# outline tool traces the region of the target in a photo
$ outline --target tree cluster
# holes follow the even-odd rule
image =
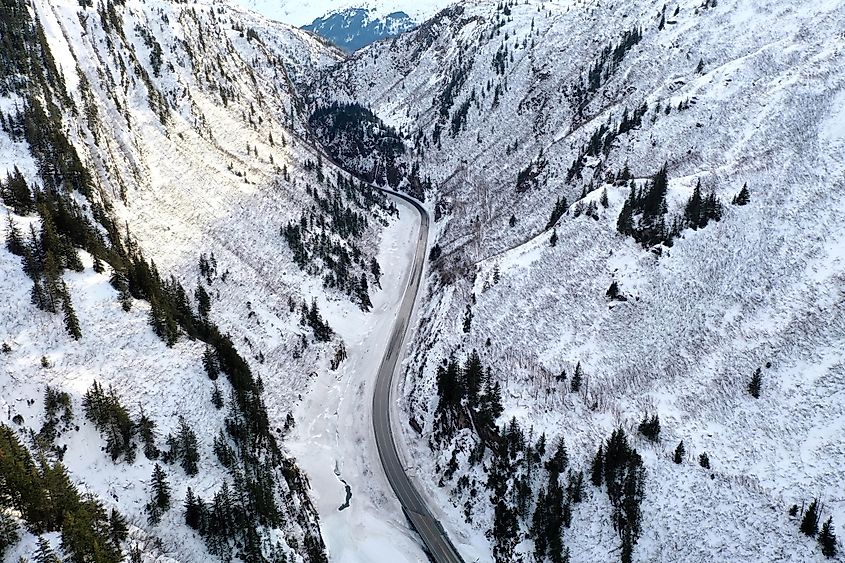
[[[502,412],[500,384],[492,380],[489,368],[485,369],[477,351],[473,350],[461,366],[455,358],[446,359],[438,366],[436,375],[438,399],[436,422],[437,433],[449,439],[458,428],[473,426],[481,437],[489,439],[496,434],[495,422]]]
[[[593,462],[591,473],[591,482],[598,487],[604,482],[612,508],[611,518],[613,525],[621,540],[621,562],[628,563],[632,560],[633,549],[641,533],[641,505],[644,494],[645,470],[641,457],[635,449],[629,445],[624,429],[618,428],[599,449]]]
[[[0,515],[10,508],[20,514],[28,529],[35,534],[61,532],[61,546],[70,561],[95,561],[99,563],[117,563],[122,561],[120,545],[126,538],[126,522],[120,514],[114,510],[108,511],[95,499],[79,492],[72,482],[65,467],[59,462],[50,463],[43,455],[35,460],[9,427],[0,425],[0,492]],[[9,535],[9,526],[0,516],[0,548]]]

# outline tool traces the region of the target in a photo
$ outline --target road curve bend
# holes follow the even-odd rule
[[[393,385],[393,377],[400,359],[404,341],[410,324],[420,285],[425,262],[430,219],[427,210],[415,199],[405,194],[376,186],[372,186],[385,193],[401,199],[412,205],[421,214],[420,230],[416,248],[414,262],[390,338],[379,368],[374,390],[372,408],[373,424],[377,449],[385,474],[401,505],[406,516],[423,541],[431,558],[437,563],[463,563],[462,559],[438,520],[433,517],[421,496],[409,478],[399,457],[391,425],[391,392]]]

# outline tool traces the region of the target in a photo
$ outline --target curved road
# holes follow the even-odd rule
[[[413,268],[400,306],[388,345],[379,368],[373,396],[372,411],[376,444],[384,471],[390,484],[402,506],[404,513],[422,539],[431,558],[437,563],[464,563],[440,524],[432,515],[421,496],[407,475],[398,454],[391,425],[391,392],[394,374],[399,361],[420,285],[425,261],[430,219],[428,213],[418,201],[404,194],[391,190],[373,186],[381,191],[408,202],[419,212],[421,219],[419,237],[417,243]]]
[[[417,200],[405,194],[367,182],[352,172],[346,172],[384,193],[406,201],[418,211],[421,219],[419,236],[415,253],[414,263],[387,348],[380,364],[374,391],[372,407],[373,425],[377,449],[385,474],[401,505],[406,516],[423,541],[430,558],[436,563],[464,563],[442,526],[432,515],[421,496],[406,473],[398,455],[390,420],[393,377],[403,346],[418,293],[425,261],[430,219],[428,212]],[[340,170],[347,170],[323,149],[306,118],[302,123],[313,141],[312,148]],[[283,74],[296,104],[301,104],[301,100],[285,66],[282,64]]]

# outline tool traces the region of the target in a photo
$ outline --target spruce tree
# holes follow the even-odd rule
[[[224,405],[224,400],[222,392],[219,387],[219,386],[215,380],[213,383],[212,399],[212,403],[217,410],[222,409]]]
[[[201,283],[198,283],[195,292],[195,297],[197,301],[197,305],[199,316],[204,319],[207,318],[210,310],[211,304],[209,295]]]
[[[42,536],[39,536],[38,541],[38,548],[34,555],[33,559],[34,563],[61,563],[61,560],[51,546],[48,540]]]
[[[659,416],[655,414],[650,417],[647,414],[640,423],[638,428],[639,432],[652,442],[656,442],[658,441],[661,428],[660,427]]]
[[[678,464],[682,463],[686,452],[684,444],[682,439],[678,445],[675,450],[673,459],[674,463]]]
[[[138,432],[142,442],[143,442],[143,452],[146,458],[150,460],[154,460],[158,458],[160,453],[155,442],[155,422],[147,416],[142,408],[138,425]]]
[[[754,397],[755,399],[760,397],[761,388],[762,384],[762,380],[761,369],[758,367],[753,374],[748,384],[747,389],[748,393]]]
[[[156,463],[153,471],[150,488],[150,494],[151,498],[146,507],[146,511],[148,515],[148,522],[152,525],[157,525],[161,520],[162,515],[170,508],[170,487],[168,483],[164,472],[160,465]]]
[[[26,245],[24,241],[23,236],[16,224],[9,214],[7,214],[6,244],[6,248],[13,254],[19,256],[24,256],[26,252]]]
[[[549,242],[550,246],[552,247],[556,247],[558,240],[558,236],[556,232],[556,229],[553,229]]]
[[[76,340],[80,339],[82,335],[78,319],[73,308],[69,292],[65,284],[62,282],[62,306],[64,313],[64,322],[66,330],[71,337]]]
[[[554,452],[550,459],[546,462],[545,466],[548,472],[552,475],[558,475],[562,473],[568,465],[568,455],[564,439],[561,435],[557,440],[556,443]]]
[[[599,448],[593,459],[591,466],[591,481],[593,485],[597,487],[601,486],[603,479],[603,469],[604,461],[603,444],[600,444]]]
[[[701,467],[708,469],[710,468],[710,462],[708,454],[704,452],[699,455],[699,463]]]
[[[818,537],[818,541],[823,555],[828,558],[832,558],[836,556],[837,551],[836,538],[833,524],[831,516],[824,523]]]
[[[202,359],[203,366],[209,378],[213,381],[219,377],[219,371],[218,362],[214,350],[208,345],[206,345]]]
[[[570,384],[570,391],[574,393],[579,393],[581,386],[583,377],[582,372],[580,361],[576,365],[575,371],[571,379]]]
[[[745,183],[739,193],[733,198],[732,203],[733,205],[742,206],[748,204],[750,201],[750,191]]]
[[[818,499],[813,499],[804,514],[800,526],[800,531],[808,536],[813,537],[817,534],[820,516],[818,512]]]
[[[128,524],[126,518],[113,508],[110,512],[109,519],[109,534],[114,544],[119,546],[128,537]]]
[[[204,517],[204,504],[201,498],[195,495],[190,487],[188,487],[184,506],[185,510],[185,523],[194,530],[201,530]]]
[[[549,512],[549,508],[546,501],[546,495],[545,491],[542,487],[538,494],[535,510],[533,514],[530,531],[534,539],[534,553],[536,561],[544,561],[548,548],[548,540],[547,536],[548,522],[550,516]]]
[[[699,228],[702,219],[703,203],[700,186],[701,186],[700,179],[693,191],[693,194],[687,202],[684,212],[684,220],[687,226],[695,230]]]
[[[515,216],[515,215],[512,214],[509,220],[509,225],[510,227],[514,227],[516,224],[517,220]]]
[[[15,519],[5,510],[0,510],[0,557],[3,557],[8,549],[17,543],[20,537],[19,528]]]

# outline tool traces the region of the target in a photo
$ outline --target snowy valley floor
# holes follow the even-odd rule
[[[371,408],[373,385],[408,279],[419,229],[419,217],[411,207],[397,199],[401,217],[384,230],[378,259],[384,271],[381,281],[383,290],[373,293],[373,310],[366,314],[344,302],[330,303],[326,306],[335,329],[346,342],[348,357],[336,371],[327,371],[319,376],[294,412],[298,427],[288,441],[289,448],[310,480],[312,497],[320,516],[322,532],[330,559],[336,563],[428,561],[409,525],[381,469],[373,435]],[[347,498],[344,480],[351,493],[348,509],[339,510]]]

